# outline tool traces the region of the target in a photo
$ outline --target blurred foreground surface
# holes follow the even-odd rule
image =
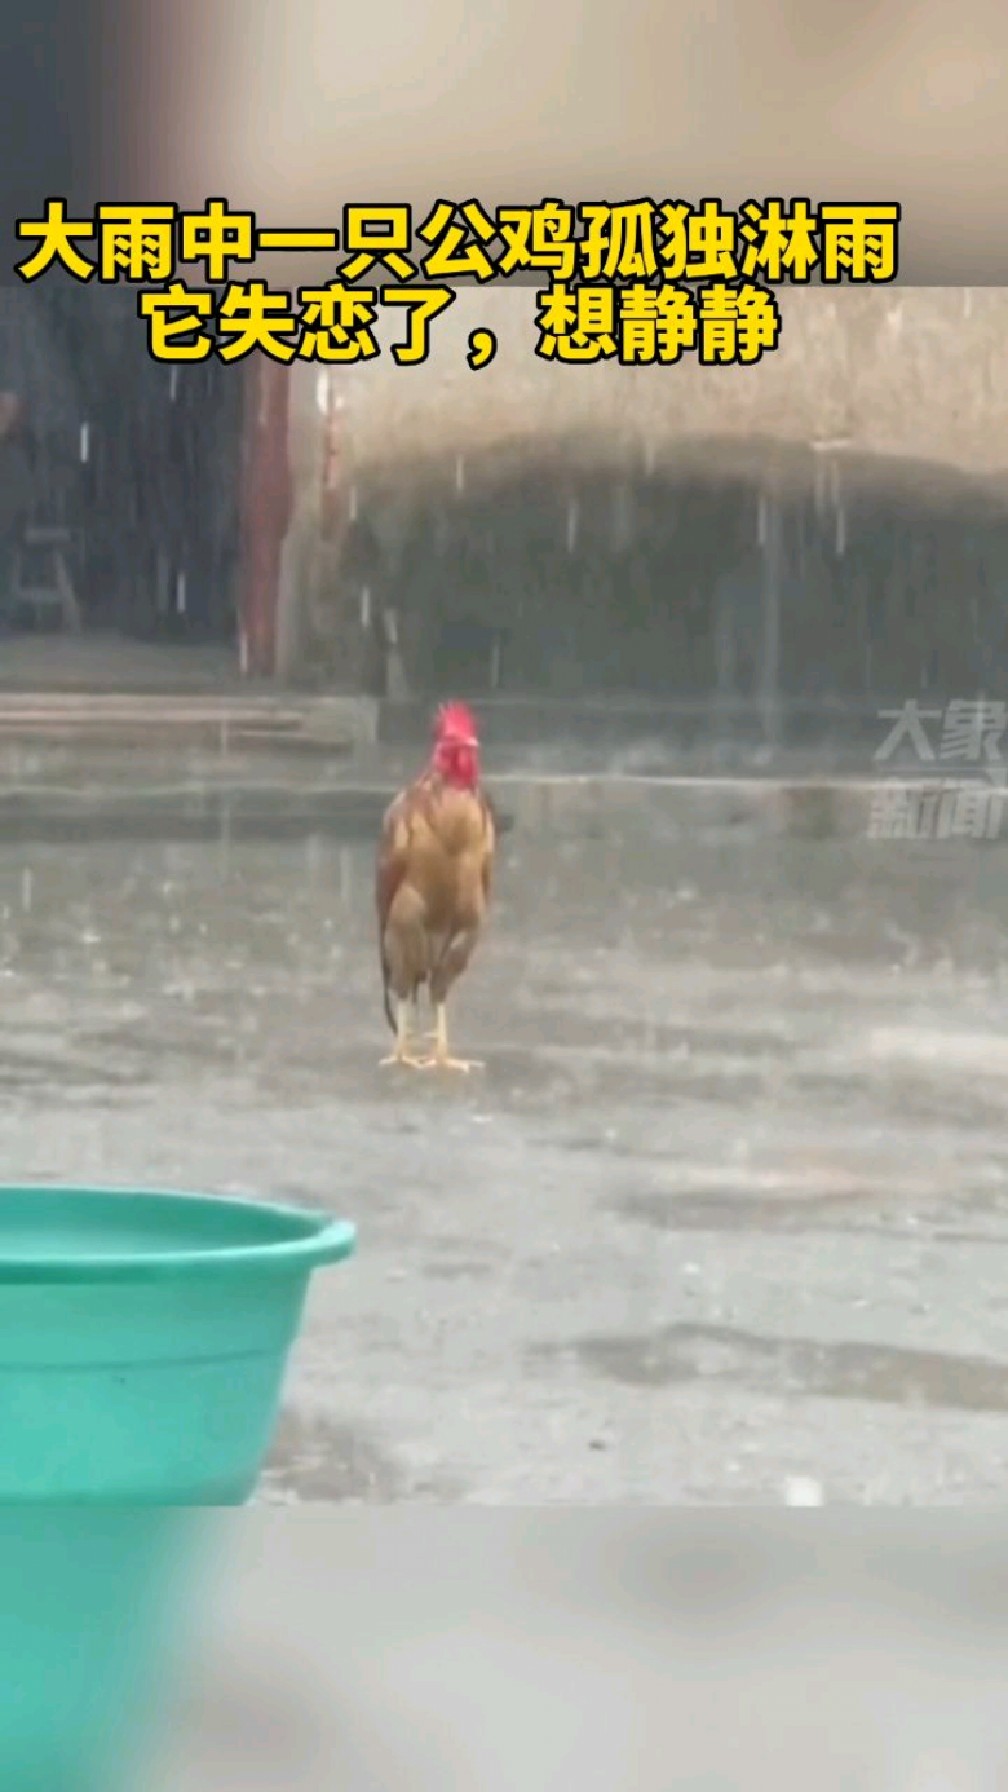
[[[504,841],[497,916],[454,1009],[454,1045],[488,1061],[485,1075],[446,1083],[376,1069],[388,1042],[380,1012],[368,847],[319,834],[302,841],[8,845],[0,852],[1,1138],[6,1176],[265,1192],[348,1215],[360,1224],[360,1253],[348,1272],[316,1277],[264,1497],[273,1499],[707,1503],[779,1500],[792,1476],[817,1480],[827,1500],[970,1503],[1002,1499],[1008,1456],[1008,1147],[1005,1142],[1008,861],[1002,849],[792,840],[648,830],[629,820],[559,837],[522,827]]]
[[[773,1792],[806,1784],[833,1792],[999,1792],[1008,1774],[1004,1581],[1008,1556],[1003,1519],[975,1515],[967,1528],[954,1514],[749,1514],[439,1511],[337,1512],[303,1508],[295,1514],[249,1511],[216,1532],[224,1581],[171,1729],[171,1745],[145,1773],[142,1792],[331,1792],[511,1792],[518,1786],[533,1792]]]

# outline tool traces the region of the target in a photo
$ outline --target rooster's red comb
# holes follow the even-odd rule
[[[478,737],[477,723],[473,714],[466,704],[452,701],[444,704],[438,709],[435,721],[435,735],[439,738],[453,737],[459,739],[476,741]]]

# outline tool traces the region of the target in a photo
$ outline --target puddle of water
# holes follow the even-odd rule
[[[995,1360],[852,1341],[823,1343],[810,1339],[773,1339],[722,1326],[675,1325],[646,1336],[585,1337],[570,1346],[579,1361],[593,1373],[614,1382],[642,1388],[660,1388],[695,1382],[728,1382],[754,1391],[976,1413],[1008,1414],[1008,1365]],[[564,1355],[563,1346],[535,1346],[533,1357]]]
[[[407,1479],[395,1462],[370,1439],[352,1427],[319,1420],[306,1421],[288,1410],[283,1413],[263,1476],[265,1489],[280,1488],[303,1501],[363,1500],[381,1502],[402,1498],[407,1489]]]

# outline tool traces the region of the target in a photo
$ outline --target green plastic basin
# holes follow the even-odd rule
[[[252,1492],[274,1430],[288,1354],[298,1332],[311,1270],[351,1255],[356,1231],[348,1222],[267,1203],[155,1191],[0,1186],[0,1502],[110,1502],[119,1504],[226,1505],[244,1502]]]
[[[252,1491],[273,1431],[288,1353],[298,1331],[311,1270],[349,1256],[355,1245],[354,1227],[312,1214],[254,1202],[169,1193],[61,1188],[0,1187],[0,1658],[0,1787],[15,1792],[117,1792],[146,1786],[145,1745],[158,1724],[168,1676],[177,1669],[197,1617],[195,1593],[207,1584],[198,1564],[211,1516],[182,1508],[241,1503]]]
[[[0,1647],[5,1667],[0,1689],[0,1787],[15,1792],[148,1792],[150,1755],[158,1756],[172,1727],[176,1701],[189,1682],[188,1659],[204,1640],[205,1594],[215,1586],[217,1514],[179,1506],[23,1503],[0,1508],[0,1572],[5,1590],[0,1605]]]

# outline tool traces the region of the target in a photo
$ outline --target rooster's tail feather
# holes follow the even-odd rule
[[[382,980],[383,1010],[389,1027],[393,1033],[397,1033],[397,1024],[392,1004],[389,976],[389,968],[382,931],[379,927],[379,957]]]
[[[389,1028],[394,1034],[397,1030],[397,1024],[393,1009],[389,978],[389,969],[384,947],[384,943],[380,938],[379,947],[380,964],[382,979],[382,991],[384,1012]]]

